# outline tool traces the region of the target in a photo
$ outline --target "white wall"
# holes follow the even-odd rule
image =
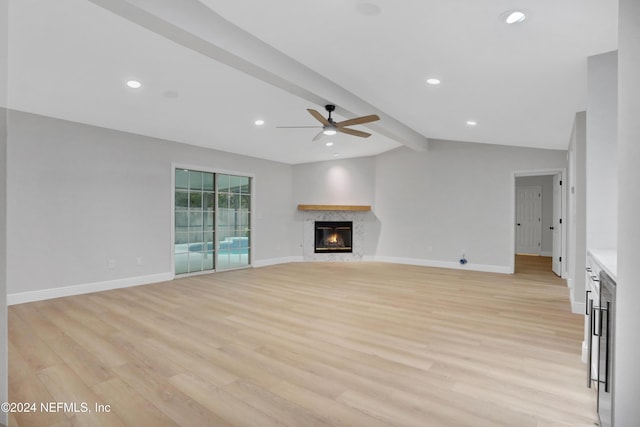
[[[463,249],[470,263],[463,268],[510,272],[513,251],[514,171],[566,168],[566,152],[454,142],[434,141],[429,151],[422,153],[402,148],[373,157],[292,166],[19,112],[9,112],[8,219],[8,290],[11,295],[60,287],[163,277],[171,270],[171,162],[255,174],[255,265],[300,259],[302,255],[302,214],[296,210],[296,204],[370,204],[374,208],[365,218],[366,237],[364,255],[369,259],[457,267]],[[116,259],[116,269],[108,269],[108,259]],[[143,266],[136,266],[136,257],[143,257]]]
[[[510,273],[513,261],[514,245],[514,171],[557,169],[566,168],[566,151],[543,150],[457,142],[432,141],[428,153],[418,153],[402,148],[378,155],[376,171],[376,214],[382,225],[377,255],[387,259],[395,259],[430,265],[457,266],[463,249],[469,262],[465,267]]]
[[[292,201],[292,166],[283,164],[29,114],[9,111],[8,175],[8,257],[7,280],[9,294],[41,291],[52,288],[126,280],[135,282],[163,278],[171,271],[171,162],[203,167],[250,173],[255,175],[255,207],[254,260],[258,263],[289,257],[294,250],[289,233],[296,209]],[[116,268],[108,269],[108,259],[116,259]],[[143,257],[143,266],[136,265],[136,257]]]
[[[557,169],[566,167],[566,152],[442,141],[433,141],[428,152],[417,152],[403,147],[374,157],[306,164],[294,166],[294,202],[310,204],[372,204],[373,210],[366,220],[366,259],[461,268],[458,262],[464,249],[469,262],[464,268],[504,272],[510,272],[514,247],[512,229],[514,221],[511,217],[515,201],[513,181],[513,171]],[[296,245],[302,244],[303,214],[297,214]],[[552,199],[552,181],[549,193]]]
[[[586,231],[586,111],[576,113],[569,146],[568,193],[568,210],[567,221],[569,229],[568,235],[567,262],[567,281],[570,288],[572,307],[585,304]]]
[[[8,337],[7,330],[7,266],[7,217],[6,213],[7,209],[6,197],[7,189],[7,176],[6,171],[7,161],[7,112],[5,108],[0,108],[0,402],[4,402],[8,401],[8,348],[7,341]],[[6,413],[0,411],[0,424],[7,423]]]
[[[587,144],[586,162],[587,196],[587,249],[595,249],[616,248],[617,244],[617,182],[617,134],[618,130],[617,97],[618,87],[617,52],[615,51],[589,57],[587,62],[588,74],[586,128]]]
[[[640,341],[637,336],[640,329],[640,311],[637,306],[640,301],[640,283],[638,271],[638,261],[640,257],[640,222],[637,217],[640,210],[640,192],[638,188],[640,181],[640,108],[640,39],[640,3],[636,0],[620,0],[619,17],[619,130],[618,217],[618,266],[616,324],[614,400],[614,415],[615,425],[620,427],[637,425],[640,418],[640,406],[637,401],[640,394]]]
[[[553,175],[545,175],[543,176],[534,176],[516,177],[516,188],[530,186],[540,186],[542,191],[541,230],[541,255],[551,256],[553,248],[553,231],[549,228],[553,226]]]
[[[375,157],[366,157],[362,158],[349,159],[294,165],[293,170],[294,174],[293,193],[296,204],[373,205],[375,196],[374,183],[376,170]]]
[[[6,169],[7,163],[6,159],[7,139],[7,112],[5,108],[7,101],[7,54],[8,4],[6,0],[0,0],[0,402],[8,401],[8,394],[7,319],[7,308],[6,299],[7,295],[6,282],[6,231],[7,227],[6,220]],[[0,411],[0,424],[6,424],[8,421],[6,413]]]
[[[380,228],[380,223],[375,214],[375,191],[376,161],[375,157],[358,158],[294,165],[293,170],[294,181],[293,186],[293,199],[295,204],[361,205],[371,205],[374,211],[366,213],[357,213],[357,219],[363,221],[364,233],[364,247],[361,252],[366,258],[375,255]],[[304,213],[298,212],[296,216],[296,223],[294,227],[294,239],[295,245],[301,248],[304,238]]]

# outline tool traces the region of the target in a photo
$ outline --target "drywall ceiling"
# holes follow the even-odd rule
[[[420,139],[443,139],[566,150],[575,112],[586,109],[586,57],[617,48],[617,0],[510,1],[504,0],[417,0],[394,2],[387,0],[264,1],[126,0],[9,0],[9,83],[8,104],[10,108],[293,164],[331,159],[373,155],[404,145],[419,149],[426,147]],[[373,126],[358,128],[374,133],[370,139],[339,135],[331,148],[311,140],[319,129],[279,129],[275,126],[316,125],[306,108],[321,110],[326,102],[337,104],[337,120],[377,112],[383,119]],[[508,26],[499,19],[506,11],[520,8],[528,14],[524,23]],[[134,77],[144,85],[135,91],[123,83]],[[437,77],[443,82],[436,87],[424,83],[427,77]],[[252,123],[259,117],[267,122],[259,128]],[[164,15],[160,26],[154,14]],[[468,127],[468,119],[478,123]]]

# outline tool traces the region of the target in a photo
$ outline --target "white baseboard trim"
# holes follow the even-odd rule
[[[512,274],[511,270],[509,266],[500,266],[476,264],[469,263],[462,265],[457,262],[452,262],[432,260],[422,259],[403,258],[382,256],[370,256],[365,258],[366,261],[373,261],[394,263],[431,267],[465,270],[487,272],[507,274]]]
[[[174,276],[171,272],[120,279],[48,289],[7,294],[7,305],[12,305],[63,297],[110,290],[173,280]],[[508,266],[500,266],[476,264],[468,264],[462,265],[456,262],[394,257],[368,255],[363,257],[364,262],[381,262],[463,270],[509,274],[513,274]],[[303,256],[294,256],[290,257],[272,258],[253,262],[252,267],[264,267],[274,265],[304,261]],[[584,304],[576,303],[572,301],[572,311],[576,313],[584,312]]]
[[[174,276],[169,272],[162,273],[144,276],[127,278],[98,282],[62,287],[33,291],[14,293],[7,295],[7,305],[12,305],[51,299],[56,298],[83,294],[110,290],[173,280]]]
[[[567,285],[567,287],[572,290],[573,290],[574,283],[573,278],[569,277],[567,277],[565,278]]]
[[[582,302],[577,302],[572,299],[571,300],[571,307],[572,313],[577,314],[582,314],[584,315],[586,308],[586,304]]]
[[[572,313],[577,314],[582,314],[584,315],[586,308],[586,302],[576,302],[573,288],[570,288],[570,299],[571,309]]]
[[[262,267],[280,264],[296,262],[303,262],[303,256],[293,256],[291,257],[274,258],[257,261],[253,261],[252,266],[255,267]]]

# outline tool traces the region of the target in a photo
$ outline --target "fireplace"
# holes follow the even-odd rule
[[[314,253],[352,253],[352,232],[353,226],[351,221],[315,221]]]

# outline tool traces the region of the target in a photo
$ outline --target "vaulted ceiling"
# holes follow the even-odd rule
[[[420,150],[427,149],[429,138],[566,150],[575,113],[586,108],[586,57],[617,48],[617,0],[383,0],[263,1],[179,0],[9,0],[9,108],[293,164],[331,159],[373,155],[404,145]],[[311,142],[319,129],[281,129],[277,126],[313,126],[318,124],[305,109],[312,108],[324,113],[324,104],[336,104],[336,120],[375,113],[383,119],[373,125],[356,127],[374,134],[366,139],[343,135]],[[504,22],[505,13],[517,9],[526,12],[525,21],[510,26]],[[124,84],[133,78],[143,85],[133,90]],[[427,85],[426,78],[439,78],[440,85]],[[266,121],[261,127],[254,124],[256,118]]]

